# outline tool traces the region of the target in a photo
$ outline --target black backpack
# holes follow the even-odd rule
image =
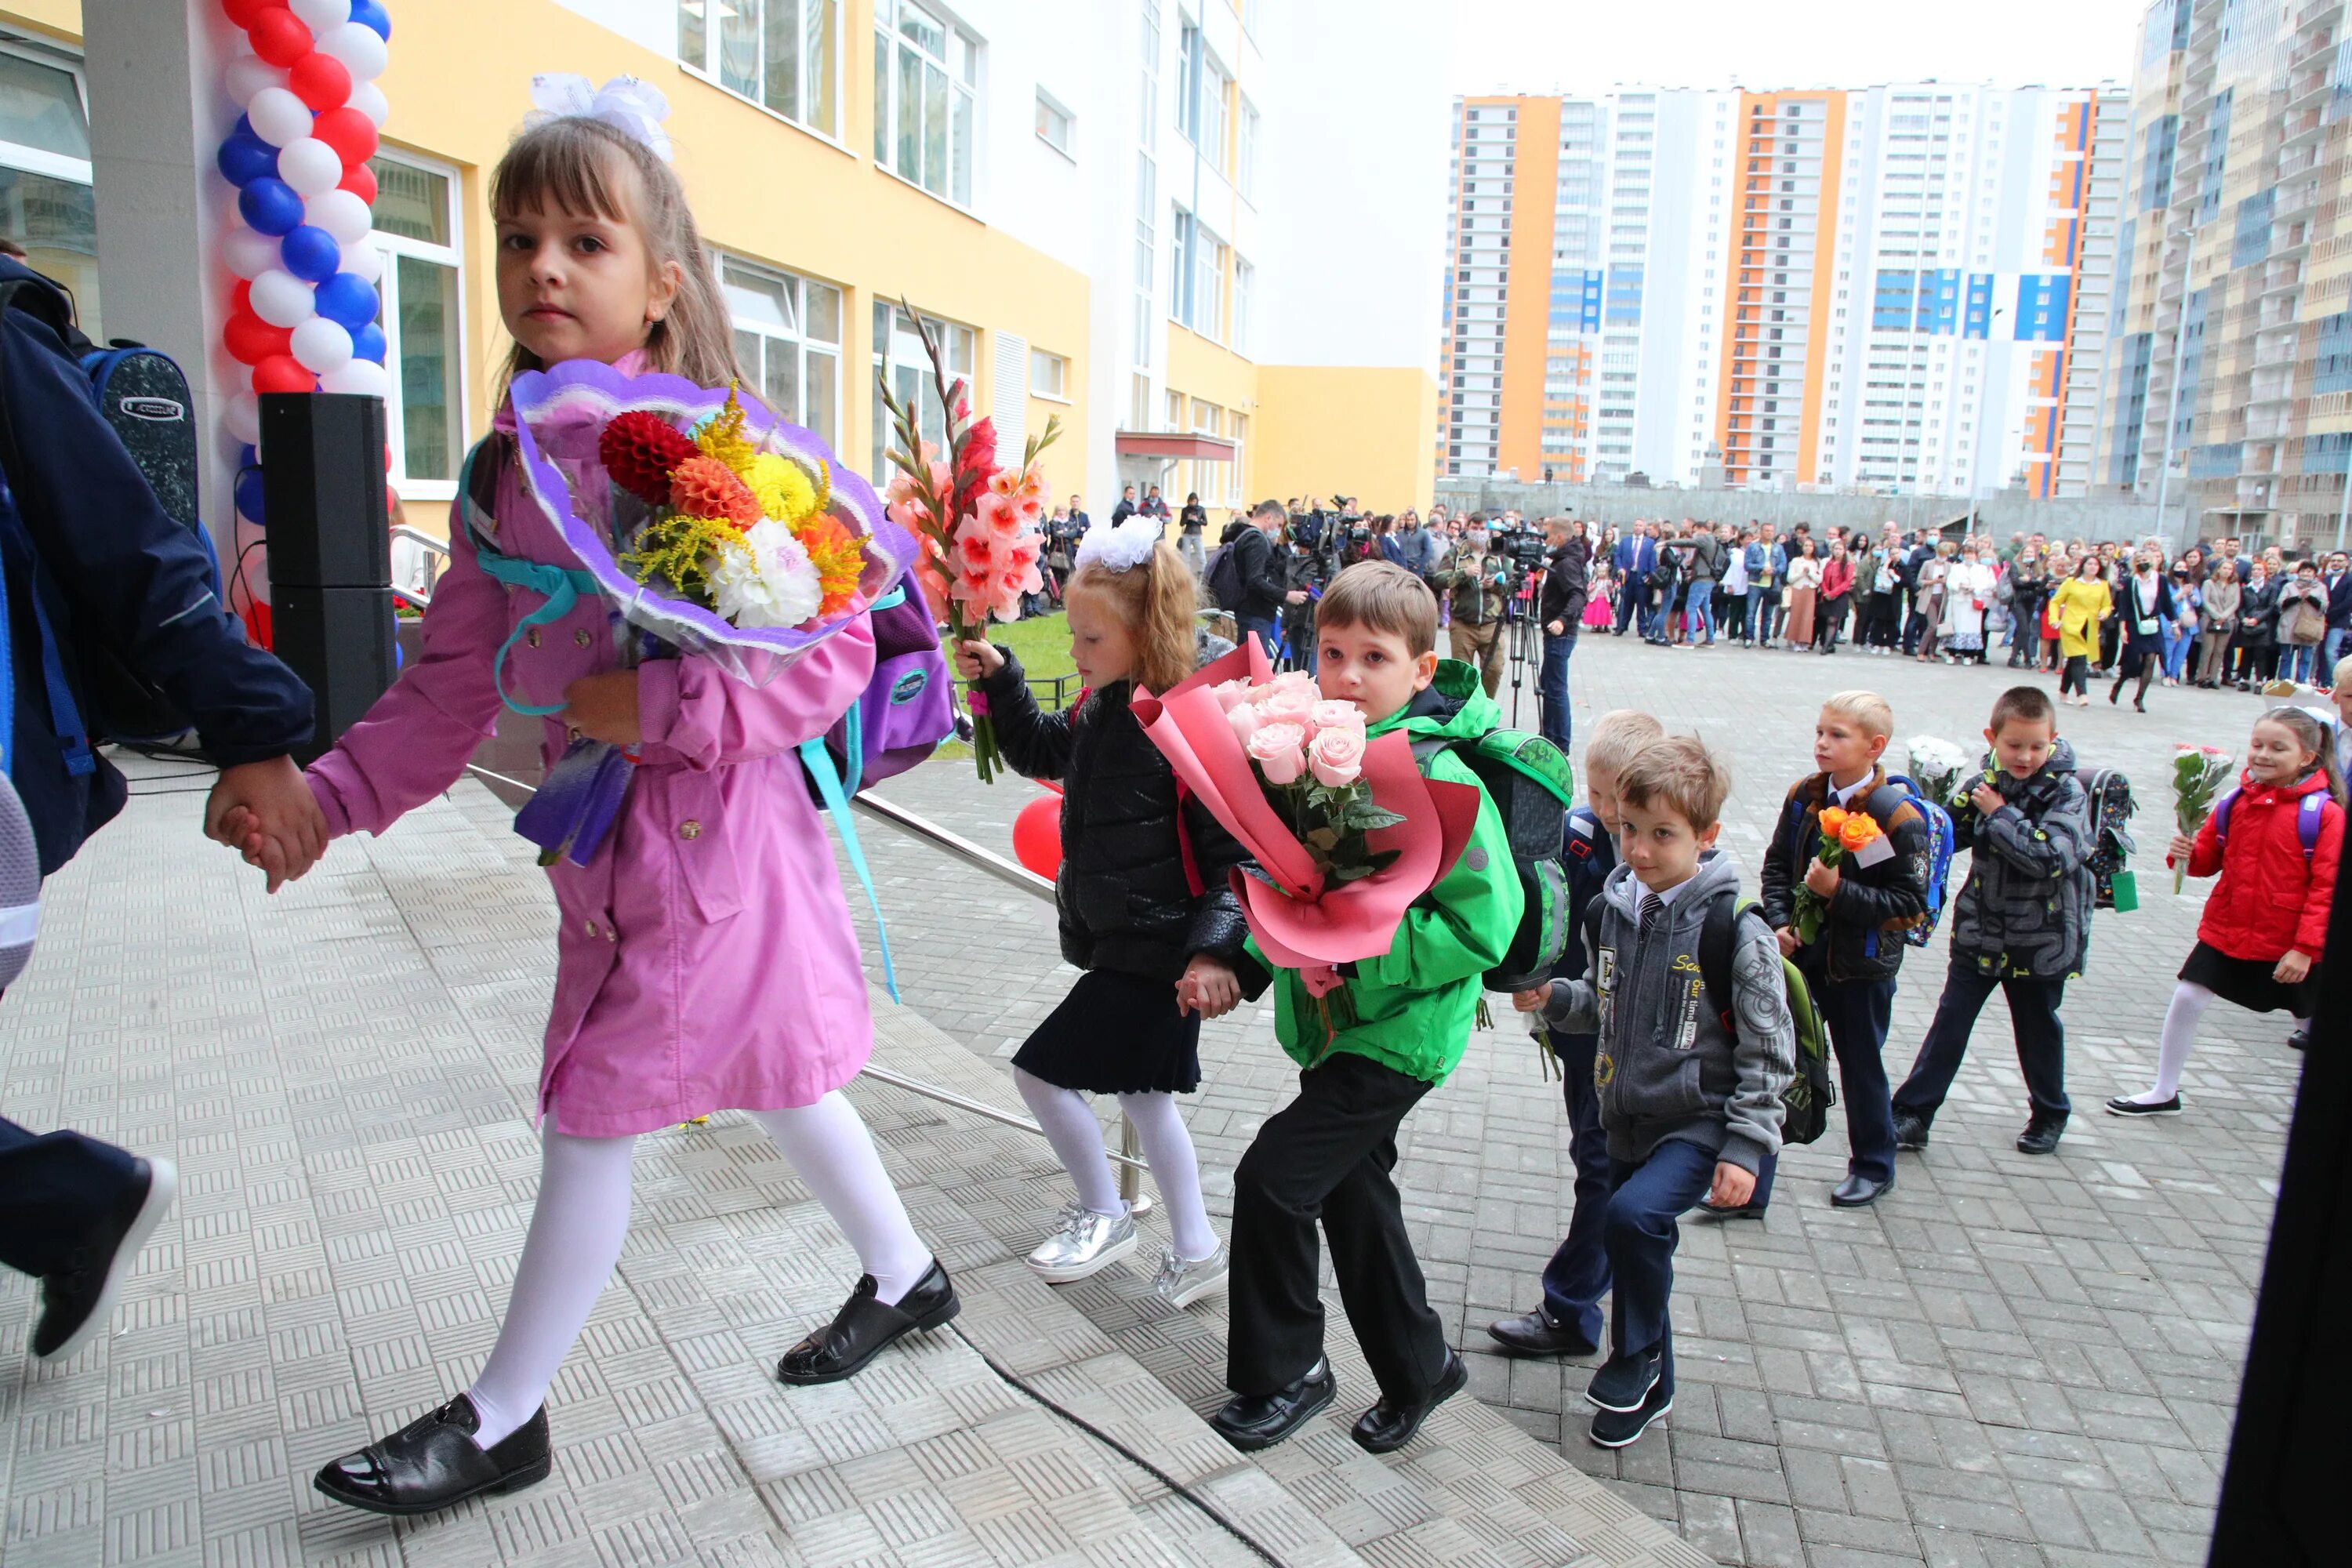
[[[2092,845],[2085,862],[2095,879],[2095,908],[2116,909],[2116,877],[2126,869],[2129,857],[2137,847],[2126,826],[2137,809],[2126,774],[2116,769],[2083,767],[2075,770],[2075,778],[2085,793]]]
[[[1237,537],[1231,542],[1220,544],[1207,558],[1203,576],[1208,593],[1217,607],[1237,615],[1242,607],[1246,590],[1238,556],[1241,540]]]
[[[1782,1131],[1783,1144],[1810,1144],[1826,1131],[1829,1110],[1838,1102],[1829,1060],[1831,1055],[1827,1027],[1801,972],[1791,959],[1781,957],[1784,994],[1794,1027],[1796,1071],[1783,1097],[1785,1111]],[[1752,901],[1743,902],[1734,891],[1727,891],[1715,898],[1704,918],[1697,952],[1703,983],[1709,996],[1729,1003],[1732,997],[1731,954],[1739,916],[1760,908]],[[1726,1031],[1737,1037],[1736,1007],[1727,1005],[1719,1016]]]
[[[1451,749],[1468,766],[1498,810],[1525,894],[1523,916],[1501,963],[1486,973],[1483,983],[1486,991],[1509,992],[1533,987],[1550,975],[1571,938],[1570,879],[1563,852],[1566,815],[1574,796],[1572,766],[1555,744],[1537,734],[1497,728],[1475,738],[1416,737],[1412,742],[1412,755],[1425,775],[1435,753]]]

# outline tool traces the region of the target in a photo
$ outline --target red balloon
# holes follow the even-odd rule
[[[358,163],[348,166],[343,178],[339,184],[339,188],[355,195],[364,203],[373,206],[379,194],[379,181],[366,163]]]
[[[252,314],[250,300],[251,280],[237,279],[233,285],[228,307],[233,316],[238,314]]]
[[[1061,800],[1054,795],[1037,796],[1024,805],[1016,816],[1013,830],[1013,841],[1016,858],[1024,868],[1049,880],[1056,876],[1063,856],[1060,830]]]
[[[289,69],[288,87],[315,112],[346,105],[352,91],[352,79],[348,67],[333,56],[314,51],[297,60]]]
[[[223,12],[233,24],[242,29],[249,29],[254,22],[265,10],[287,8],[288,0],[223,0]]]
[[[366,114],[355,108],[346,106],[330,109],[316,115],[310,134],[334,150],[347,167],[363,163],[376,153],[379,139],[376,127]]]
[[[249,366],[255,366],[272,356],[290,356],[290,329],[273,326],[247,310],[231,316],[224,331],[224,344],[234,359]]]
[[[270,7],[258,13],[247,28],[254,52],[265,61],[277,67],[290,67],[313,51],[315,42],[309,27],[283,7]]]
[[[257,394],[278,393],[304,393],[315,390],[316,377],[289,354],[269,356],[254,366],[253,384]]]

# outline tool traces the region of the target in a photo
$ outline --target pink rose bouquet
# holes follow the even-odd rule
[[[1403,817],[1376,804],[1362,772],[1367,743],[1365,717],[1353,703],[1324,700],[1311,677],[1291,670],[1263,682],[1240,678],[1217,686],[1214,695],[1248,757],[1265,796],[1309,854],[1322,879],[1341,884],[1370,875],[1393,861],[1395,852],[1372,849],[1368,834],[1400,824]]]

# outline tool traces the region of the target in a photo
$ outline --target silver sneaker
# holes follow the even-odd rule
[[[1068,1283],[1083,1279],[1132,1254],[1138,1244],[1138,1233],[1131,1215],[1105,1215],[1075,1203],[1063,1209],[1055,1228],[1025,1260],[1034,1272],[1049,1283]]]
[[[1227,1288],[1231,1261],[1227,1247],[1221,1242],[1210,1257],[1195,1260],[1181,1259],[1171,1248],[1163,1248],[1160,1268],[1154,1282],[1154,1293],[1181,1310],[1209,1295],[1223,1292]]]

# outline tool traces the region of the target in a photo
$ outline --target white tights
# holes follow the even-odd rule
[[[632,1137],[591,1138],[555,1132],[551,1115],[543,1137],[541,1188],[497,1342],[468,1394],[481,1420],[475,1438],[486,1449],[520,1427],[536,1412],[617,1262],[629,1225]],[[863,1271],[876,1278],[877,1300],[895,1305],[928,1271],[933,1257],[918,1238],[856,1109],[837,1090],[809,1106],[748,1113],[773,1141],[856,1250]]]
[[[1179,1256],[1192,1261],[1209,1257],[1217,1246],[1203,1202],[1196,1153],[1173,1095],[1163,1092],[1119,1095],[1120,1109],[1133,1125],[1167,1209],[1172,1242]],[[1013,1074],[1017,1087],[1075,1184],[1080,1204],[1094,1212],[1117,1215],[1125,1212],[1104,1146],[1101,1127],[1085,1095],[1053,1085],[1016,1067]]]
[[[2206,986],[2184,980],[2178,983],[2162,1027],[2156,1085],[2137,1099],[2137,1103],[2154,1104],[2167,1100],[2178,1094],[2180,1079],[2203,1014],[2215,998],[2215,993]],[[2308,1028],[2308,1019],[2295,1019],[2293,1026],[2298,1029]]]

